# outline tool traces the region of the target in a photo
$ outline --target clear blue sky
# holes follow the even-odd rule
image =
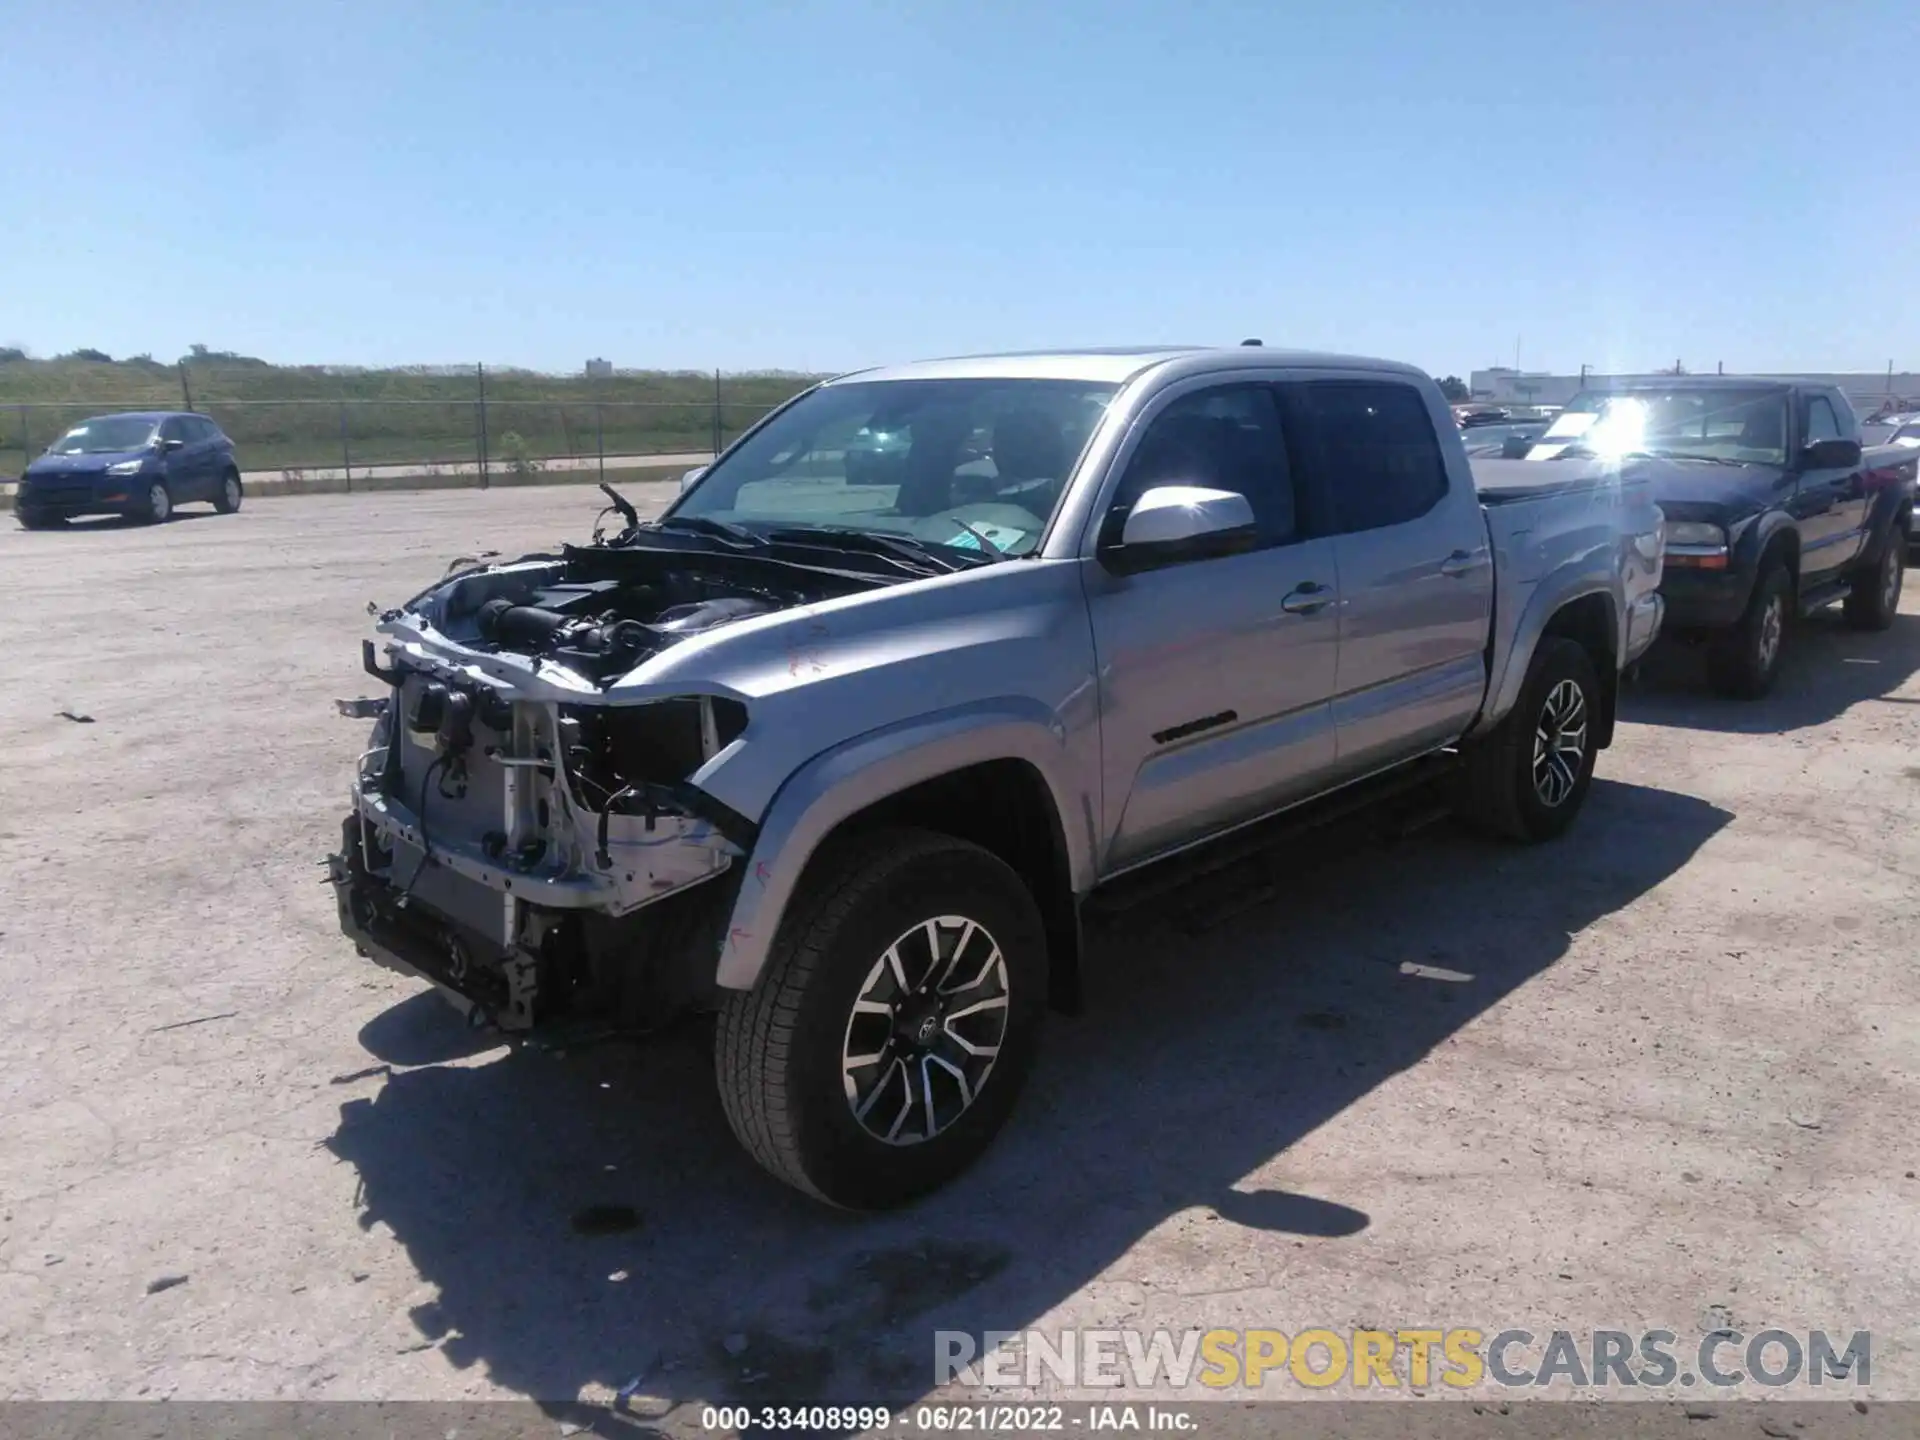
[[[83,345],[172,359],[196,341],[289,362],[495,362],[571,370],[594,354],[624,365],[827,368],[992,348],[1245,338],[1390,355],[1445,373],[1520,359],[1526,368],[1643,368],[1920,369],[1920,3],[1754,0],[795,0],[624,0],[544,7],[483,1],[18,4],[0,8],[8,84],[0,142],[0,338],[48,354]]]

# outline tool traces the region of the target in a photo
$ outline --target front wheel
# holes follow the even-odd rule
[[[165,523],[171,516],[173,505],[170,491],[164,482],[156,480],[150,484],[143,509],[143,517],[149,525]]]
[[[1537,842],[1557,837],[1571,825],[1589,790],[1597,757],[1596,724],[1602,699],[1597,675],[1585,649],[1572,640],[1550,636],[1540,641],[1515,708],[1492,732],[1467,747],[1457,808],[1463,819],[1484,833],[1525,842]]]
[[[1731,698],[1759,699],[1769,692],[1777,677],[1785,646],[1790,610],[1793,600],[1793,578],[1785,564],[1776,560],[1768,564],[1758,577],[1747,608],[1736,625],[1714,637],[1707,656],[1708,682],[1717,693]]]
[[[65,517],[30,509],[16,509],[15,514],[18,524],[23,528],[29,530],[45,530],[65,527]]]
[[[236,470],[229,470],[223,477],[220,490],[215,500],[215,508],[219,513],[228,514],[236,512],[241,506],[244,492],[240,476]]]
[[[864,1210],[894,1207],[945,1184],[983,1153],[1010,1113],[1035,1054],[1047,988],[1047,950],[1041,917],[1027,886],[1004,862],[976,845],[931,832],[894,829],[840,844],[811,863],[756,987],[724,1001],[716,1037],[716,1071],[725,1112],[737,1137],[764,1169],[793,1186],[836,1206]]]
[[[1891,627],[1897,615],[1906,564],[1907,539],[1901,532],[1895,531],[1888,538],[1878,563],[1857,578],[1843,605],[1844,620],[1853,629],[1873,631],[1885,630]]]

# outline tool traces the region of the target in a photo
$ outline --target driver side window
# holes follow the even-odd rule
[[[1264,384],[1235,384],[1197,391],[1175,400],[1148,424],[1117,489],[1106,523],[1116,534],[1127,512],[1147,490],[1162,486],[1192,486],[1242,494],[1253,509],[1261,548],[1281,545],[1298,538],[1300,530],[1278,406],[1272,389]]]
[[[1812,443],[1822,440],[1843,438],[1839,424],[1829,401],[1823,396],[1813,396],[1808,403],[1808,417],[1805,443]]]

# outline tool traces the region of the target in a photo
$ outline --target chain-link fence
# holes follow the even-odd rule
[[[211,416],[234,442],[242,471],[249,474],[346,480],[425,474],[477,474],[483,485],[493,478],[532,478],[546,472],[581,471],[615,476],[624,470],[700,464],[810,381],[791,376],[633,377],[627,384],[560,381],[544,387],[518,371],[504,384],[477,368],[466,382],[431,387],[470,393],[438,398],[223,398],[184,373],[178,395],[163,399],[0,402],[0,478],[13,478],[69,428],[92,416],[118,411],[184,409]],[[530,388],[585,391],[528,399]],[[660,398],[623,398],[622,392],[663,392]]]

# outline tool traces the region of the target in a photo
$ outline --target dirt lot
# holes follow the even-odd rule
[[[1920,1399],[1920,982],[1912,958],[1920,848],[1920,595],[1886,636],[1811,625],[1776,696],[1746,708],[1708,698],[1689,656],[1664,656],[1637,694],[1575,834],[1535,852],[1485,846],[1440,825],[1397,845],[1320,844],[1095,941],[1090,1013],[1053,1026],[1043,1066],[1009,1133],[970,1178],[911,1212],[877,1219],[828,1214],[759,1174],[726,1132],[697,1026],[644,1049],[520,1054],[468,1040],[440,1000],[357,959],[339,937],[318,861],[335,842],[361,725],[332,715],[333,697],[373,693],[358,664],[368,602],[405,599],[456,557],[584,536],[595,508],[590,490],[545,489],[257,501],[236,516],[34,535],[1,529],[0,1018],[0,1395],[53,1398],[604,1396],[638,1374],[662,1397],[914,1397],[929,1385],[933,1331],[1034,1325],[1625,1328],[1874,1331],[1871,1397]],[[637,1226],[595,1225],[593,1207],[632,1206]]]

